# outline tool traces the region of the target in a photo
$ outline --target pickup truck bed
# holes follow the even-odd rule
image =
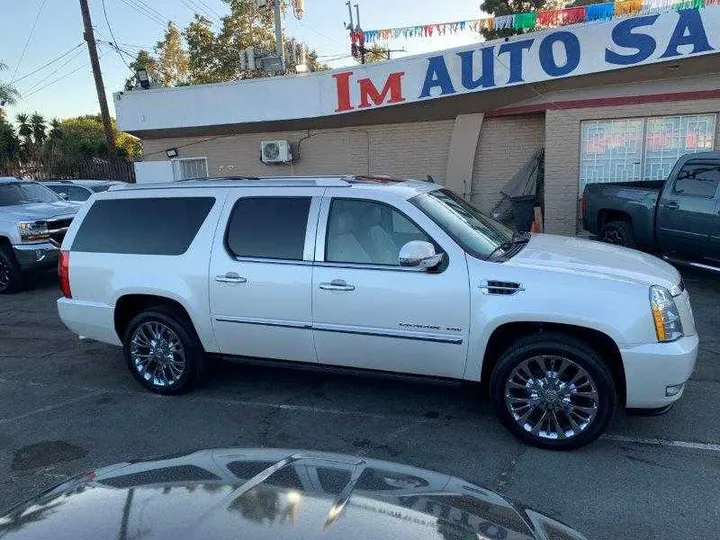
[[[716,268],[720,268],[720,152],[704,152],[681,156],[665,181],[625,182],[590,184],[585,188],[582,201],[583,213],[583,228],[607,242],[652,251],[687,261],[702,262]]]
[[[655,212],[658,200],[665,184],[665,180],[658,181],[641,181],[588,184],[585,189],[583,200],[583,228],[589,232],[598,235],[607,223],[618,220],[631,222],[634,243],[631,247],[651,249],[654,245]]]

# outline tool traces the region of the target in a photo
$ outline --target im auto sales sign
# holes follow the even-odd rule
[[[115,102],[120,130],[134,131],[252,123],[323,117],[489,90],[668,61],[677,61],[687,57],[720,53],[720,4],[704,8],[664,12],[544,31],[381,63],[294,77],[281,77],[177,88],[115,93]]]
[[[617,20],[610,23],[592,24],[517,37],[507,41],[496,41],[485,44],[407,60],[402,70],[390,69],[396,65],[376,66],[376,70],[349,70],[331,74],[335,82],[334,110],[325,114],[340,113],[392,104],[413,102],[441,97],[598,72],[717,52],[720,47],[720,6],[713,6],[702,10],[690,9],[660,14],[653,14]]]

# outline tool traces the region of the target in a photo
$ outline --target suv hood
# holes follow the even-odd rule
[[[620,247],[596,241],[545,234],[533,234],[526,247],[507,262],[508,265],[539,270],[547,270],[575,274],[582,274],[592,277],[634,283],[647,286],[654,285],[661,285],[672,291],[677,289],[680,282],[680,274],[673,266],[655,257],[636,250]]]
[[[0,207],[0,215],[12,217],[19,221],[22,220],[45,220],[53,218],[66,217],[71,217],[75,215],[80,207],[61,200],[56,202],[48,203],[28,203],[24,204]]]
[[[500,495],[444,474],[371,459],[337,454],[263,449],[204,450],[184,456],[121,464],[99,469],[62,485],[0,517],[0,535],[6,540],[25,538],[52,538],[56,540],[96,540],[125,538],[205,540],[209,538],[293,540],[298,538],[332,540],[419,538],[426,540],[459,540],[469,538],[501,538],[509,540],[583,540],[584,536],[555,520],[521,506],[511,504]]]

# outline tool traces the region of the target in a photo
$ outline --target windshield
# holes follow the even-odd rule
[[[92,186],[90,188],[93,192],[98,193],[108,191],[111,186],[111,184],[102,184],[98,185]]]
[[[39,184],[31,182],[17,182],[19,183],[0,184],[0,206],[10,206],[31,203],[54,203],[61,199],[51,190]]]
[[[471,205],[449,190],[443,189],[425,193],[412,198],[410,202],[414,204],[431,218],[467,252],[479,258],[486,258],[502,244],[512,239],[514,233],[508,228],[498,222],[483,214]]]

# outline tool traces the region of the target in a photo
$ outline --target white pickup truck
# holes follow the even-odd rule
[[[0,294],[10,294],[22,288],[24,275],[29,271],[57,266],[60,245],[78,207],[63,200],[52,191],[41,184],[12,177],[0,177]]]
[[[596,242],[542,234],[518,235],[485,216],[451,192],[433,183],[372,177],[217,179],[113,188],[80,209],[63,242],[59,266],[63,296],[57,301],[60,318],[74,333],[123,347],[129,369],[138,382],[153,391],[171,395],[188,389],[200,379],[205,359],[214,355],[263,358],[340,368],[357,368],[478,382],[487,386],[498,416],[511,432],[526,442],[548,448],[574,448],[594,440],[605,430],[616,407],[662,411],[679,398],[693,370],[699,345],[688,295],[676,269],[645,253]]]

